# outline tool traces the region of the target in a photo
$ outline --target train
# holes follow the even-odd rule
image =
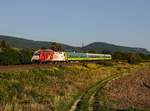
[[[35,51],[31,59],[31,62],[37,62],[41,63],[48,62],[61,62],[65,61],[63,62],[70,61],[94,61],[107,60],[111,60],[112,58],[111,54],[106,54],[90,53],[86,53],[74,52],[76,51],[72,52],[58,51],[54,51],[50,49],[40,49],[36,51]]]

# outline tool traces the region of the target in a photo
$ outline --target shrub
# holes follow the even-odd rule
[[[128,59],[128,63],[132,64],[136,64],[141,62],[142,60],[140,56],[134,54],[130,54],[129,56],[128,54],[127,61]]]
[[[23,64],[27,64],[31,63],[32,51],[32,50],[27,49],[23,49],[21,50],[20,51],[20,63]]]
[[[141,62],[142,60],[141,56],[138,54],[133,53],[119,52],[115,52],[114,54],[113,52],[112,58],[113,56],[113,60],[121,61],[119,60],[123,61],[126,61],[131,64],[136,64]]]
[[[7,49],[3,49],[0,53],[0,65],[10,65],[23,64],[27,64],[31,63],[32,51],[33,50],[25,49],[18,50],[14,49],[8,48]]]
[[[19,57],[20,59],[19,52],[16,50],[11,49],[7,49],[1,52],[0,53],[0,64],[3,65],[11,65],[14,64],[12,65],[16,64],[20,64],[20,62]]]

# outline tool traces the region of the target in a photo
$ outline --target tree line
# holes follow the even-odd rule
[[[32,49],[19,49],[10,47],[5,41],[1,41],[0,44],[0,65],[8,65],[25,64],[29,64],[31,63],[31,59],[34,52],[34,50]],[[135,53],[119,52],[115,52],[111,53],[111,51],[105,51],[101,53],[108,53],[108,52],[112,54],[112,59],[116,61],[125,61],[129,63],[134,64],[139,63],[145,61],[150,61],[150,55],[146,54],[139,53]],[[55,42],[52,43],[50,48],[55,51],[64,51],[61,45]],[[92,51],[88,51],[92,53],[94,52]]]
[[[131,64],[136,64],[142,62],[149,62],[150,60],[150,54],[137,53],[133,53],[121,52],[116,52],[112,53],[112,59],[116,61],[125,61]]]
[[[5,41],[1,41],[0,46],[0,65],[10,65],[23,64],[27,64],[31,63],[31,59],[33,52],[33,50],[29,49],[23,49],[11,48]]]

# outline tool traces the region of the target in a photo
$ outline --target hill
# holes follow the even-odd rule
[[[112,44],[101,42],[95,42],[93,43],[92,43],[82,48],[84,50],[95,50],[97,52],[105,52],[103,51],[108,52],[106,51],[110,52],[108,51],[114,52],[119,51],[124,52],[139,53],[145,53],[145,54],[150,52],[146,49],[144,48],[138,48],[130,47],[120,46]]]
[[[49,48],[52,42],[44,41],[39,41],[29,40],[27,39],[14,37],[10,36],[0,35],[0,41],[5,40],[11,47],[20,48],[41,48],[42,47]],[[75,48],[73,47],[68,45],[62,44],[60,45],[62,45],[64,49],[68,50],[72,50]]]
[[[75,47],[64,44],[61,44],[64,49],[68,51],[78,51],[76,50],[85,51],[92,51],[90,50],[97,52],[101,52],[105,51],[114,52],[119,51],[126,52],[130,52],[134,53],[138,52],[139,53],[143,53],[147,54],[150,53],[147,49],[143,48],[136,48],[121,46],[116,45],[102,42],[96,42],[92,43],[84,47]],[[37,41],[31,40],[20,38],[9,36],[0,35],[0,41],[5,40],[11,47],[22,48],[39,48],[44,47],[49,48],[52,42],[42,41]]]

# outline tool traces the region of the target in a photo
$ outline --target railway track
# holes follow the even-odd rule
[[[100,81],[93,86],[83,93],[82,94],[74,103],[70,109],[69,111],[101,111],[99,107],[96,103],[97,102],[98,102],[97,98],[96,98],[99,91],[109,82],[113,80],[122,76],[122,74],[116,74],[111,76],[110,76]]]

